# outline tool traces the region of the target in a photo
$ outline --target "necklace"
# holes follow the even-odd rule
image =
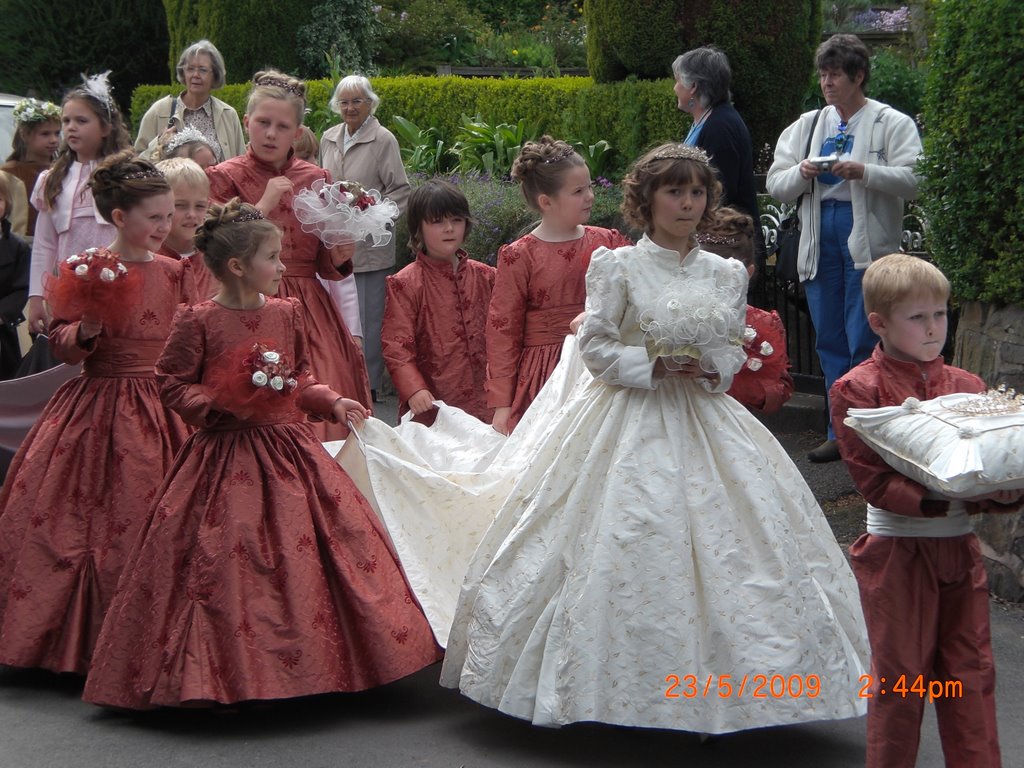
[[[705,111],[698,120],[694,122],[689,131],[686,138],[683,143],[691,146],[695,144],[696,136],[714,109],[713,107]]]

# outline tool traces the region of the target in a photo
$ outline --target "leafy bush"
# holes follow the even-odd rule
[[[1020,126],[1024,124],[1024,104],[1020,97],[1020,83],[1024,81],[1024,17],[1016,0],[991,0],[983,4],[968,0],[945,0],[933,4],[935,32],[929,51],[929,68],[923,114],[925,124],[922,201],[930,227],[928,241],[933,257],[951,281],[955,294],[963,300],[1024,304],[1024,259],[1020,258],[1024,240],[1024,155],[1018,150]]]
[[[393,2],[375,6],[379,32],[374,59],[375,64],[382,67],[401,68],[406,71],[433,71],[439,62],[449,62],[457,58],[458,51],[472,41],[488,27],[479,13],[469,10],[461,0],[413,0],[406,5]]]
[[[439,132],[433,127],[422,129],[403,117],[395,115],[392,124],[392,129],[398,139],[403,163],[410,174],[423,174],[430,176],[445,173],[453,169],[454,159]]]
[[[371,0],[327,0],[312,10],[311,21],[298,30],[296,42],[300,61],[302,65],[301,74],[307,77],[323,77],[331,74],[331,70],[363,71],[369,67],[375,47],[376,19],[371,9]]]
[[[528,124],[524,117],[514,124],[502,123],[493,126],[485,122],[478,116],[471,118],[463,116],[463,122],[455,137],[456,140],[450,151],[459,159],[458,165],[461,172],[470,174],[474,173],[509,178],[512,165],[523,144],[538,137],[537,126]]]

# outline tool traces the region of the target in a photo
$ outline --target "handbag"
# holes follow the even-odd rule
[[[800,237],[801,233],[799,217],[799,211],[804,194],[800,194],[796,202],[793,211],[780,221],[775,244],[776,259],[774,272],[777,282],[788,283],[799,283],[798,265]],[[820,109],[814,117],[808,137],[805,149],[805,158],[810,156],[810,147],[814,131],[821,113]]]

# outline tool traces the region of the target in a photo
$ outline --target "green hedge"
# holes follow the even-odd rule
[[[520,79],[403,76],[373,78],[373,86],[382,100],[376,116],[388,127],[394,114],[405,117],[422,128],[433,125],[447,138],[453,137],[463,115],[480,115],[487,123],[514,122],[520,118],[539,123],[542,130],[558,137],[570,135],[588,143],[603,139],[609,141],[622,158],[633,159],[649,146],[663,141],[682,140],[690,118],[677,110],[671,80],[595,84],[590,78],[575,77]],[[132,101],[132,115],[135,125],[153,102],[165,95],[180,91],[180,86],[142,85],[134,91]],[[325,109],[332,90],[330,80],[308,82],[309,107],[316,113]],[[243,113],[249,84],[228,85],[214,94]]]
[[[925,126],[922,201],[930,226],[928,243],[935,260],[949,278],[959,299],[1024,305],[1024,227],[1024,159],[1019,142],[1024,118],[1021,84],[1024,80],[1024,18],[1018,0],[990,0],[982,4],[969,0],[943,0],[932,4],[936,31],[929,50],[929,69],[923,114]]]

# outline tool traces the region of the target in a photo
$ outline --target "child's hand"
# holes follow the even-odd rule
[[[284,176],[279,176],[273,178],[269,181],[262,197],[255,205],[264,215],[268,215],[278,204],[285,195],[292,192],[294,188],[294,184],[291,180]]]
[[[332,409],[333,414],[339,423],[350,423],[354,426],[361,426],[365,419],[371,417],[371,412],[364,406],[360,403],[354,400],[346,398],[338,398],[335,402]]]
[[[418,415],[434,408],[433,401],[434,399],[430,391],[426,389],[421,389],[412,395],[408,401],[409,409],[414,415]]]
[[[27,312],[28,330],[32,333],[46,333],[51,319],[48,313],[43,298],[39,296],[33,296],[28,299]]]
[[[332,262],[335,267],[339,267],[349,261],[354,257],[355,249],[355,243],[352,241],[337,245],[329,249],[332,258]]]
[[[506,436],[510,434],[508,423],[511,413],[511,407],[497,407],[492,420],[492,428],[501,434]]]
[[[572,319],[569,326],[571,334],[575,334],[581,326],[586,316],[586,312],[582,312]]]
[[[87,343],[99,335],[102,330],[102,322],[93,320],[83,317],[79,323],[77,334],[77,340],[80,345]]]
[[[663,377],[676,376],[676,377],[693,379],[707,376],[707,373],[701,368],[698,360],[690,358],[677,369],[670,369],[665,365],[664,358],[660,357],[656,360],[654,371],[655,377]]]

